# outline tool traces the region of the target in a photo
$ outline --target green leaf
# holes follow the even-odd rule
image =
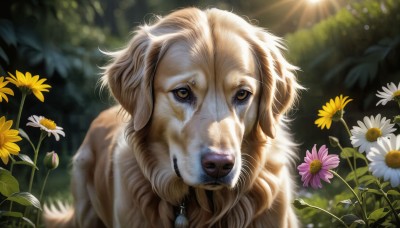
[[[400,209],[400,200],[394,200],[392,203],[392,204],[396,209]]]
[[[34,223],[32,221],[25,217],[22,216],[24,215],[20,212],[8,211],[0,211],[0,218],[2,217],[6,217],[21,218],[24,222],[33,227],[36,227]]]
[[[16,164],[20,164],[27,165],[33,167],[37,170],[39,170],[37,166],[34,163],[29,156],[20,153],[19,155],[18,153],[18,157],[23,161],[18,161],[14,163]]]
[[[29,32],[25,32],[22,34],[20,34],[19,41],[23,46],[27,47],[31,50],[34,50],[36,54],[36,52],[43,52],[42,44],[41,43],[37,37],[37,35],[33,33]]]
[[[360,218],[353,214],[348,214],[341,217],[341,218],[343,221],[344,222],[348,225],[352,224],[356,222],[356,223],[360,223],[358,222],[360,219]],[[365,224],[364,222],[363,224]]]
[[[0,211],[0,217],[7,216],[7,217],[22,218],[23,216],[24,215],[20,212],[8,211]]]
[[[5,19],[1,19],[0,22],[0,38],[8,45],[16,46],[17,44],[17,38],[15,32],[14,27],[11,21]]]
[[[332,47],[325,50],[321,50],[321,53],[312,60],[309,65],[310,68],[315,68],[322,64],[324,62],[328,60],[332,57],[335,52],[337,52],[337,49],[333,47]]]
[[[40,63],[44,62],[44,56],[43,52],[32,52],[30,55],[29,59],[28,60],[29,64],[33,66],[39,65]]]
[[[31,142],[29,136],[28,135],[23,129],[19,128],[19,135],[24,138],[30,142]]]
[[[368,220],[372,220],[370,221],[374,222],[386,216],[390,211],[389,209],[385,208],[380,208],[374,211],[369,215]]]
[[[45,54],[44,58],[46,66],[46,69],[47,75],[53,75],[56,71],[62,78],[67,78],[68,74],[68,71],[70,67],[69,63],[69,59],[60,53],[55,50],[51,45],[48,45],[44,47],[44,54]]]
[[[383,189],[389,185],[390,183],[386,181],[381,184],[381,188]]]
[[[372,175],[364,175],[358,179],[360,184],[364,184],[362,185],[367,186],[371,184],[376,182],[376,177],[375,177]]]
[[[368,170],[368,168],[366,165],[365,167],[361,167],[356,169],[355,172],[353,171],[348,174],[345,179],[346,181],[350,181],[354,179],[355,178],[355,174],[356,174],[358,178],[365,174]]]
[[[23,222],[24,221],[29,225],[33,227],[36,227],[34,223],[29,219],[25,217],[22,217]]]
[[[400,196],[400,193],[398,191],[394,190],[390,190],[386,193],[389,195],[398,196]]]
[[[42,210],[41,205],[39,201],[35,196],[28,192],[18,192],[20,193],[15,193],[7,198],[7,200],[15,202],[25,206],[33,206],[39,209],[40,210]]]
[[[8,65],[9,63],[9,58],[3,49],[3,48],[0,47],[0,58],[4,60]]]
[[[0,193],[5,196],[8,197],[14,193],[19,192],[19,184],[17,179],[13,177],[11,173],[8,171],[2,168],[0,168]]]
[[[343,160],[344,159],[350,158],[354,156],[355,154],[356,158],[359,158],[365,160],[365,155],[361,153],[354,148],[350,147],[346,147],[341,151],[340,156]]]
[[[353,155],[359,153],[358,151],[351,147],[347,147],[343,148],[343,149],[340,154],[340,157],[343,159],[345,159],[353,157]]]
[[[378,191],[380,190],[372,189],[368,189],[367,192],[370,193],[377,194],[378,195],[382,195],[382,192]]]
[[[350,57],[340,62],[333,68],[328,71],[327,72],[324,76],[324,82],[328,82],[339,75],[346,71],[346,69],[350,67],[355,62],[354,58]]]
[[[309,207],[309,203],[308,205],[303,199],[295,199],[293,203],[294,207],[301,210],[302,209]]]
[[[367,62],[362,62],[351,69],[347,75],[345,81],[345,85],[349,88],[353,88],[357,82],[359,86],[360,86],[360,88],[364,89],[368,83],[369,82],[373,80],[377,75],[378,69],[378,64],[380,63],[376,62],[369,61]]]

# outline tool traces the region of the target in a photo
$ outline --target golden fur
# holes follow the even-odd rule
[[[294,188],[290,172],[294,155],[292,141],[285,124],[284,115],[293,104],[299,88],[294,75],[296,68],[288,63],[281,54],[282,47],[279,39],[260,28],[249,23],[232,13],[216,9],[202,10],[194,8],[186,8],[159,19],[153,24],[139,27],[127,47],[115,53],[109,53],[113,60],[105,68],[103,80],[121,106],[104,111],[93,122],[82,145],[73,159],[72,190],[74,200],[72,208],[62,205],[47,207],[45,211],[46,227],[172,227],[180,204],[184,202],[190,227],[298,227],[297,220],[291,205]],[[215,169],[215,164],[225,165]]]

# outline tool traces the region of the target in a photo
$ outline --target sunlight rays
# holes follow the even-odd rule
[[[262,17],[263,15],[274,14],[279,13],[279,22],[276,26],[287,26],[291,24],[295,26],[296,29],[308,27],[319,21],[328,17],[333,14],[339,10],[344,1],[328,0],[283,0],[277,2],[273,4],[266,5],[253,13],[251,16],[254,17]]]

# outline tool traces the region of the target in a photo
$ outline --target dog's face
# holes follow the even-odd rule
[[[219,36],[213,40],[214,54],[203,50],[199,52],[192,50],[191,43],[184,41],[179,41],[170,45],[158,65],[156,75],[154,79],[154,96],[155,100],[151,126],[155,131],[164,133],[154,138],[165,138],[169,149],[170,165],[175,171],[188,185],[214,189],[223,186],[232,187],[236,184],[241,170],[241,147],[244,135],[249,133],[255,124],[257,117],[260,86],[256,63],[248,43],[239,36],[231,33],[224,36]]]
[[[247,172],[243,170],[243,162],[257,152],[242,151],[243,144],[257,139],[274,138],[274,126],[282,114],[291,104],[295,96],[296,83],[291,72],[294,68],[283,59],[278,47],[277,38],[246,22],[234,14],[218,10],[201,11],[196,9],[186,9],[174,13],[151,26],[142,27],[126,49],[116,53],[114,62],[106,69],[107,82],[113,94],[121,104],[132,116],[132,125],[135,133],[145,129],[148,135],[146,140],[154,145],[152,157],[156,158],[157,167],[170,175],[178,176],[188,185],[213,190],[219,189],[223,187],[234,188],[237,184],[241,174]],[[258,169],[252,165],[251,169]]]

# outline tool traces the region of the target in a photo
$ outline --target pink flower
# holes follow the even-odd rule
[[[301,179],[303,182],[303,186],[307,188],[310,184],[313,189],[322,188],[321,179],[328,183],[330,183],[329,179],[333,178],[333,174],[329,170],[336,168],[339,164],[339,159],[338,155],[328,155],[328,148],[323,144],[318,151],[315,144],[311,154],[307,149],[306,156],[304,159],[305,162],[299,165],[298,168],[299,173],[302,177]]]

